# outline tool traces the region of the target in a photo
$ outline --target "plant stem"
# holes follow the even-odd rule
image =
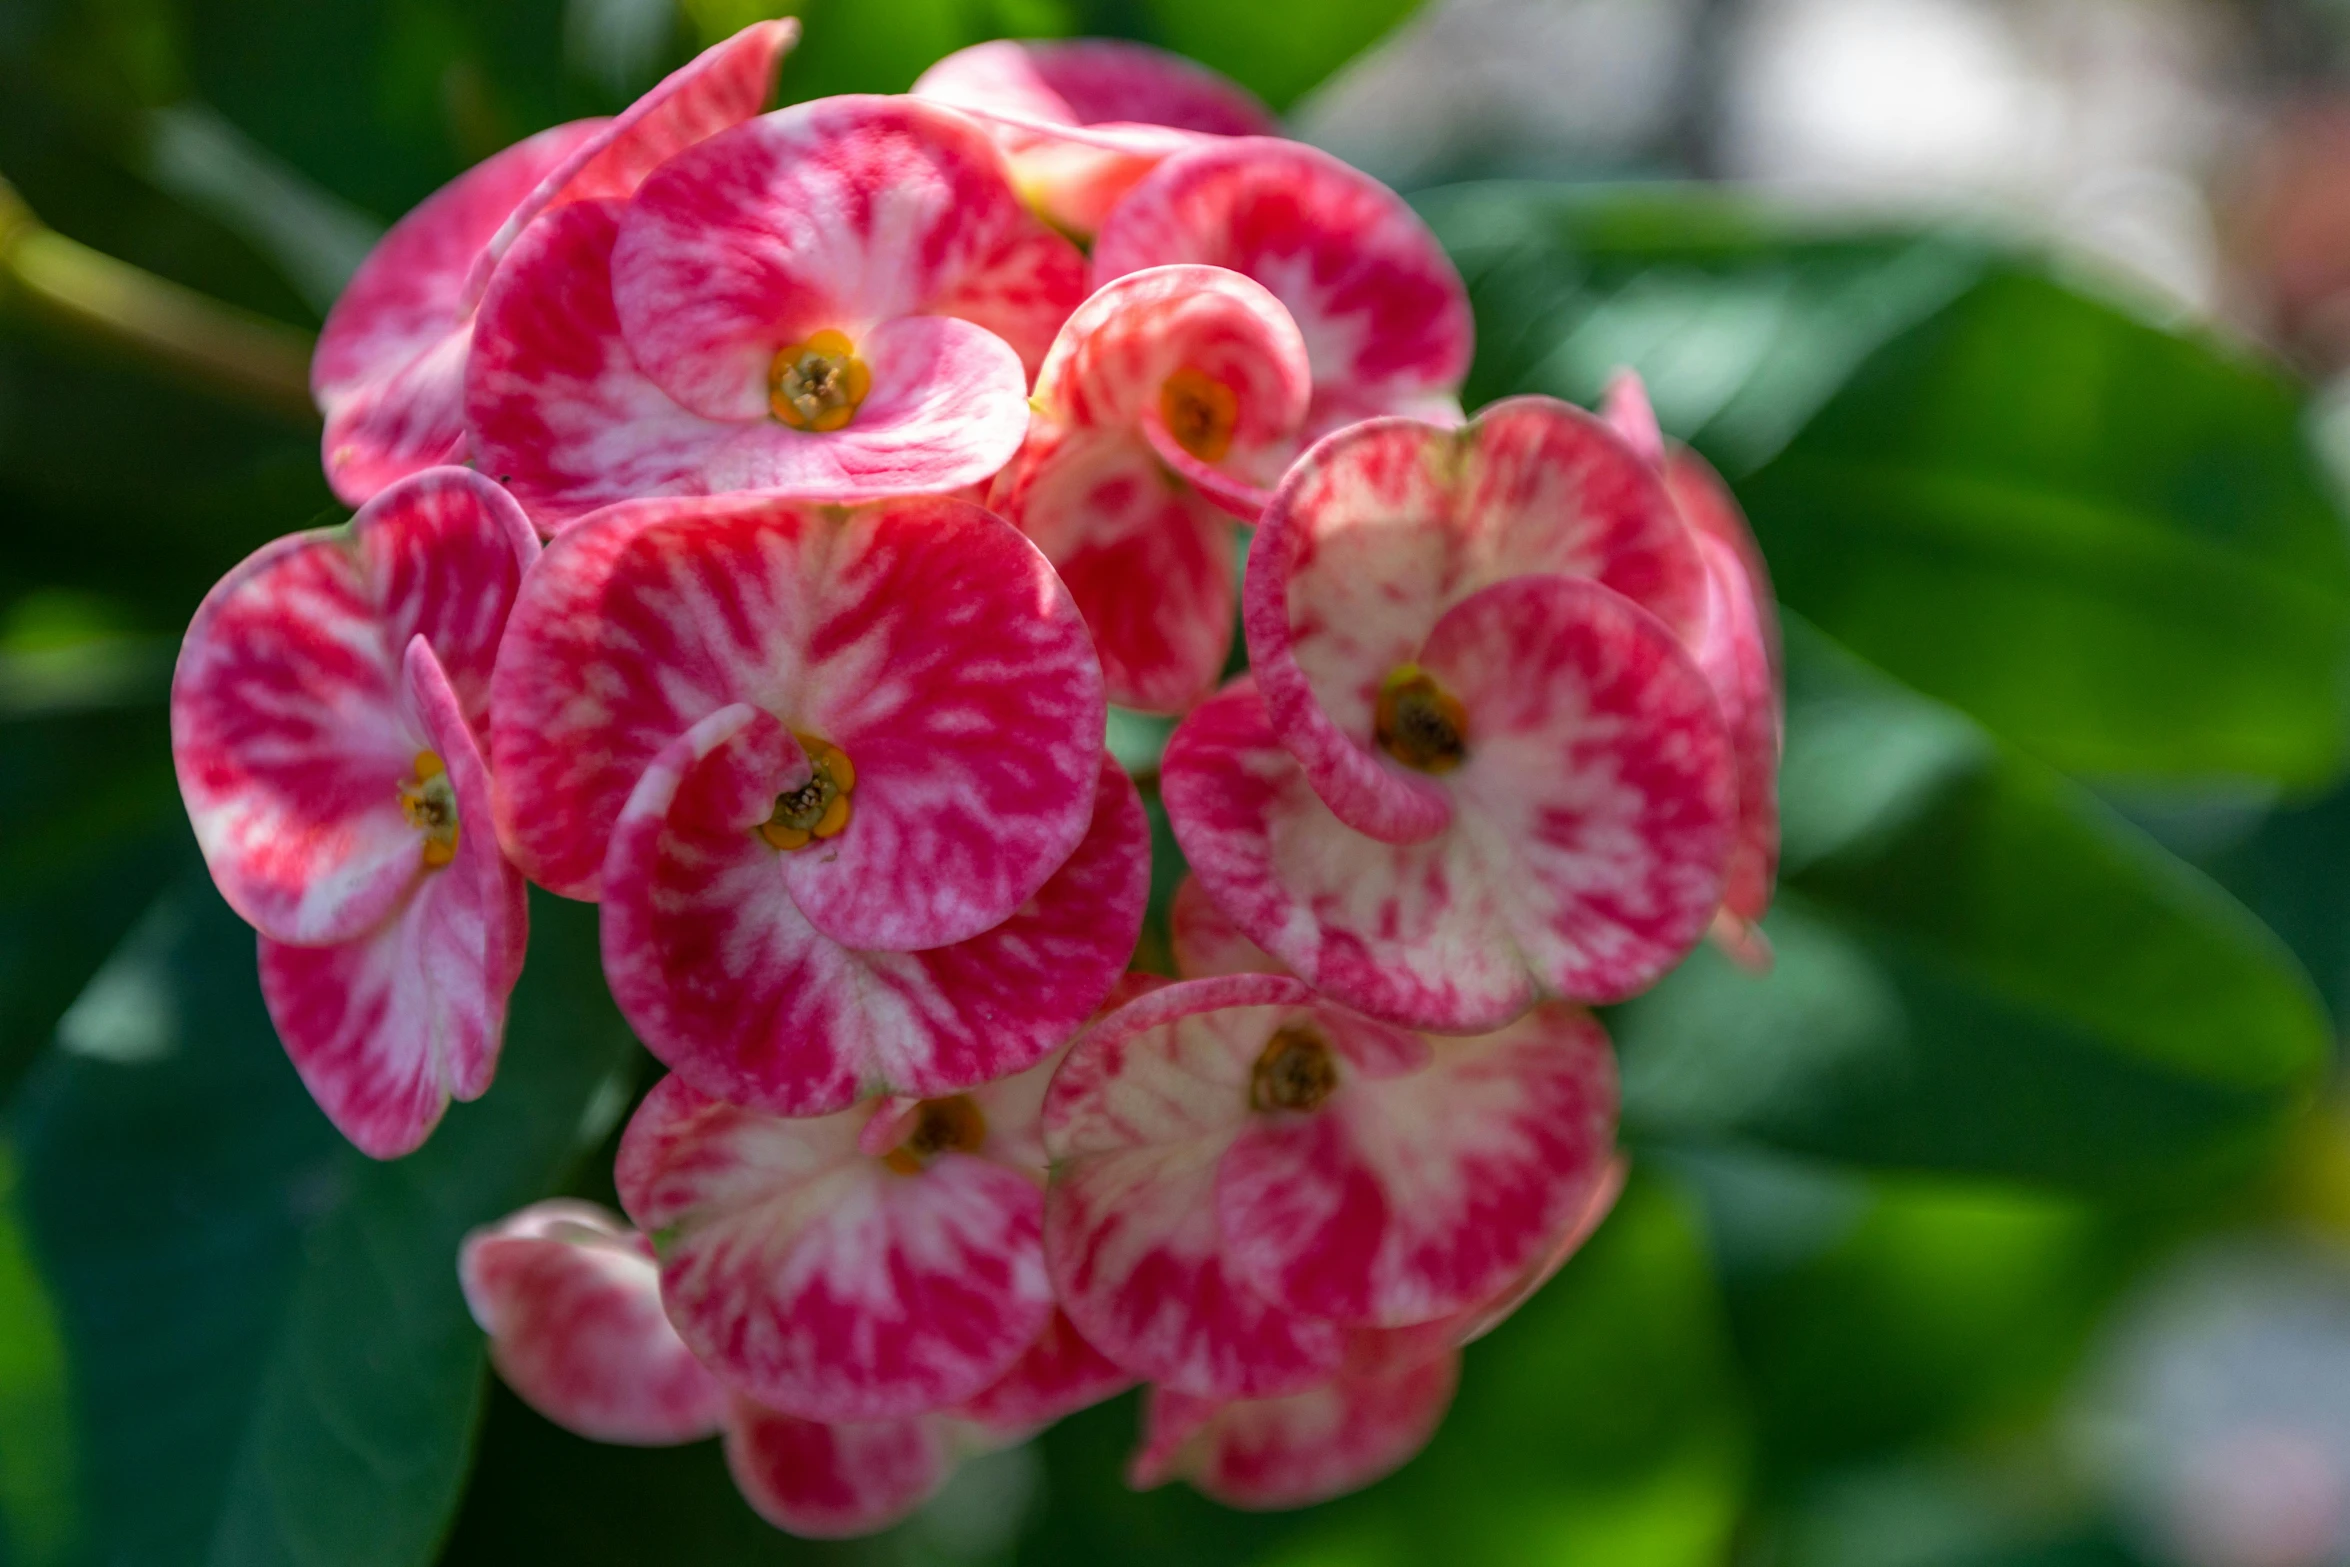
[[[46,227],[4,180],[0,180],[0,306],[21,298],[38,313],[126,349],[178,375],[271,412],[310,424],[318,419],[308,393],[308,366],[313,339],[301,330],[217,300],[89,248]]]

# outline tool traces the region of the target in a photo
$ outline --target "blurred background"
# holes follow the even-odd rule
[[[1590,402],[1620,364],[1644,373],[1664,424],[1719,465],[1752,515],[1788,615],[1787,873],[1767,979],[1705,955],[1609,1021],[1622,1050],[1633,1186],[1586,1252],[1469,1360],[1457,1408],[1425,1456],[1367,1493],[1303,1513],[1258,1518],[1120,1484],[1131,1397],[978,1464],[893,1535],[823,1548],[775,1535],[736,1499],[713,1445],[652,1454],[589,1446],[547,1426],[488,1380],[452,1274],[463,1229],[556,1188],[608,1199],[608,1139],[652,1071],[602,997],[589,911],[542,901],[501,1080],[413,1159],[376,1167],[344,1148],[306,1100],[259,1013],[249,939],[203,881],[171,781],[163,701],[179,630],[211,581],[268,537],[335,519],[299,379],[306,337],[385,224],[472,161],[549,122],[614,110],[693,50],[780,6],[740,0],[0,0],[0,1290],[0,1563],[1241,1563],[1288,1567],[1491,1562],[1676,1567],[2317,1567],[2350,1562],[2350,1137],[2336,1055],[2350,979],[2350,5],[2336,0],[1066,0],[809,0],[783,97],[904,88],[932,58],[988,36],[1110,32],[1179,48],[1251,85],[1311,139],[1411,194],[1469,279],[1481,337],[1469,403],[1528,389]]]

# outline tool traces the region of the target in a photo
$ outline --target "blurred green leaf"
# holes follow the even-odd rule
[[[464,1230],[543,1194],[605,1125],[582,1123],[625,1058],[627,1037],[598,983],[592,909],[538,899],[530,968],[517,995],[499,1079],[481,1103],[454,1107],[425,1150],[395,1163],[374,1164],[347,1147],[311,1105],[271,1032],[254,979],[252,934],[196,875],[160,899],[59,1025],[57,1048],[28,1083],[11,1122],[23,1160],[22,1211],[70,1358],[83,1489],[79,1528],[91,1560],[169,1563],[401,1564],[429,1561],[462,1485],[481,1388],[482,1345],[455,1285],[455,1250]]]
[[[65,1357],[55,1317],[24,1238],[14,1199],[16,1177],[11,1149],[0,1142],[0,1561],[35,1567],[66,1561],[74,1543],[73,1446]]]
[[[2208,880],[2162,850],[2092,797],[1954,712],[1876,675],[1799,622],[1790,626],[1788,750],[1783,779],[1787,859],[1786,889],[1767,926],[1779,958],[1766,978],[1740,973],[1708,949],[1619,1016],[1628,1127],[1662,1137],[1743,1138],[1865,1164],[2005,1173],[2113,1188],[2192,1177],[2258,1145],[2307,1094],[2330,1055],[2330,1029],[2306,978],[2278,940]]]
[[[2350,545],[2304,438],[2302,390],[2279,374],[2206,340],[2165,332],[2049,280],[2019,256],[1964,233],[1836,229],[1765,215],[1749,201],[1703,190],[1583,190],[1504,184],[1440,190],[1421,202],[1469,280],[1481,337],[1470,402],[1531,390],[1591,403],[1618,366],[1641,371],[1666,427],[1695,443],[1736,479],[1785,602],[1894,675],[1958,706],[2056,766],[2077,772],[2175,779],[2233,775],[2309,787],[2340,770],[2350,707]]]
[[[1137,0],[1152,41],[1186,55],[1239,81],[1277,110],[1285,111],[1295,100],[1380,39],[1414,10],[1418,0],[1288,0],[1276,5],[1257,0]]]

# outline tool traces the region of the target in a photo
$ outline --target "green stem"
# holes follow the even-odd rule
[[[0,180],[0,304],[20,298],[42,315],[120,346],[185,378],[277,414],[313,424],[318,419],[308,393],[308,367],[313,339],[301,330],[214,299],[92,249],[51,230],[34,215],[5,180]]]

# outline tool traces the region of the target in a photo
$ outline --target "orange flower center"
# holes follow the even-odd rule
[[[1403,765],[1423,772],[1439,774],[1453,770],[1466,759],[1466,713],[1462,704],[1416,665],[1406,664],[1391,672],[1382,684],[1374,710],[1374,736],[1382,748]]]
[[[814,333],[806,341],[785,346],[774,356],[769,373],[769,403],[774,416],[789,427],[814,432],[830,432],[848,426],[871,388],[871,374],[864,362],[855,356],[852,343],[843,333],[828,329]]]
[[[1232,387],[1188,366],[1170,375],[1161,387],[1160,417],[1179,447],[1206,464],[1218,462],[1230,451],[1237,423],[1239,397]]]
[[[441,759],[432,750],[418,751],[412,761],[412,776],[398,784],[398,797],[405,817],[423,836],[421,855],[424,866],[433,870],[454,862],[460,833],[456,793]]]
[[[987,1131],[985,1115],[969,1095],[956,1095],[922,1102],[917,1112],[914,1125],[905,1140],[883,1157],[890,1169],[902,1174],[918,1174],[936,1155],[947,1152],[975,1152],[984,1142]]]
[[[1252,1071],[1250,1106],[1259,1111],[1283,1110],[1311,1111],[1328,1099],[1338,1086],[1337,1054],[1319,1032],[1305,1025],[1288,1025],[1273,1032]]]
[[[857,777],[845,751],[813,736],[802,734],[796,736],[810,762],[811,776],[804,785],[778,795],[770,818],[756,829],[769,846],[786,851],[805,848],[811,841],[835,837],[845,830],[851,818],[851,797]]]

